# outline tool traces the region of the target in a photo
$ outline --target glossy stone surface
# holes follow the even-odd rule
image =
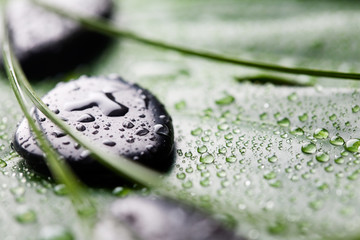
[[[10,34],[15,52],[27,75],[31,77],[42,77],[51,74],[57,74],[63,71],[73,68],[81,63],[86,62],[98,55],[109,41],[108,38],[96,33],[88,31],[76,23],[55,14],[24,0],[15,0],[9,2],[7,13],[8,23]],[[76,13],[80,13],[87,16],[110,18],[113,8],[112,0],[45,0],[48,2],[64,9],[68,9]]]
[[[42,99],[49,107],[56,114],[75,130],[84,135],[106,151],[126,157],[158,171],[165,172],[171,167],[174,142],[173,128],[171,118],[163,106],[151,93],[135,84],[131,84],[116,76],[102,77],[85,77],[66,83],[60,83]],[[89,156],[89,152],[81,147],[59,129],[39,111],[35,110],[34,115],[43,131],[54,147],[66,160],[79,176],[89,182],[98,183],[116,181],[118,177]],[[30,132],[27,121],[23,120],[20,124],[14,137],[13,146],[31,167],[42,174],[48,172],[42,153],[35,142],[33,136]]]

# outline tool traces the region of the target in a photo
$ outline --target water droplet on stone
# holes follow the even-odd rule
[[[81,132],[85,131],[86,129],[87,128],[83,125],[80,125],[76,127],[77,130]]]
[[[154,127],[155,133],[160,134],[158,135],[169,136],[169,129],[164,125],[160,124],[156,124]]]
[[[76,121],[84,123],[93,122],[95,121],[95,117],[93,115],[89,114],[85,114],[83,115]]]
[[[134,127],[134,124],[129,121],[124,121],[126,122],[122,122],[124,123],[122,124],[124,128],[130,129]]]
[[[116,145],[116,142],[110,141],[111,140],[107,140],[103,142],[104,145],[112,147]]]
[[[136,132],[136,135],[140,136],[144,136],[148,134],[149,132],[149,130],[145,128],[143,128],[139,130]]]

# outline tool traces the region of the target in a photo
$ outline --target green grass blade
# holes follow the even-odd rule
[[[99,147],[95,145],[88,139],[73,129],[56,116],[42,101],[37,95],[31,86],[24,73],[20,65],[12,53],[12,50],[7,43],[4,54],[8,63],[13,64],[11,70],[14,77],[18,76],[18,87],[22,88],[24,92],[38,109],[56,125],[81,145],[85,148],[89,150],[94,158],[104,165],[120,175],[134,182],[140,183],[142,185],[151,187],[152,186],[159,185],[161,175],[145,167],[131,161],[123,157],[105,152]]]
[[[13,91],[22,111],[38,141],[39,146],[46,156],[48,165],[56,180],[66,185],[68,191],[78,212],[79,213],[84,215],[85,211],[89,214],[93,215],[95,213],[95,209],[89,199],[85,197],[86,191],[68,166],[63,161],[59,154],[54,150],[34,120],[31,115],[30,105],[23,93],[20,86],[16,72],[16,67],[13,60],[13,55],[6,30],[5,28],[2,48],[5,66],[6,71]]]
[[[73,20],[81,24],[85,27],[103,34],[115,37],[121,37],[149,45],[167,49],[190,55],[221,62],[244,66],[280,72],[292,74],[300,74],[321,77],[326,77],[344,79],[353,79],[360,80],[360,73],[351,73],[334,71],[303,68],[290,67],[241,59],[221,54],[200,50],[194,49],[165,42],[145,37],[127,30],[123,30],[108,21],[105,20],[82,16],[43,2],[36,0],[31,0],[35,3],[62,16]]]

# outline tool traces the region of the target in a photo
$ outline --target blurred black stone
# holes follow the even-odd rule
[[[40,78],[58,74],[70,70],[83,63],[89,62],[99,55],[110,41],[108,37],[99,34],[85,29],[79,25],[54,13],[48,11],[27,1],[21,0],[9,1],[9,5],[7,10],[8,26],[15,53],[28,77],[33,78]],[[113,10],[113,4],[111,0],[46,0],[65,9],[69,9],[73,12],[77,12],[89,16],[106,18],[110,18]]]
[[[231,231],[205,213],[193,207],[171,200],[160,198],[150,199],[152,198],[129,197],[124,199],[118,200],[113,204],[108,215],[99,222],[95,231],[95,235],[98,239],[109,240],[123,239],[126,240],[132,239],[145,240],[245,240],[245,238],[237,236]],[[126,236],[124,239],[118,236]]]

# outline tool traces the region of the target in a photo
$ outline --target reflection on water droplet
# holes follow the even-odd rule
[[[73,103],[67,103],[65,109],[68,111],[80,111],[88,109],[96,106],[99,107],[102,112],[107,116],[111,117],[115,117],[124,116],[129,110],[128,108],[120,103],[116,102],[116,101],[112,93],[93,92],[94,93],[91,93],[88,99],[86,99]]]
[[[290,125],[290,120],[288,118],[284,118],[278,121],[277,122],[278,125],[284,127],[289,127]]]
[[[296,127],[297,128],[292,128],[290,132],[292,134],[297,136],[301,136],[304,135],[304,130],[302,128]]]
[[[329,132],[325,129],[323,128],[320,128],[316,129],[313,135],[315,138],[320,139],[325,139],[329,136]]]
[[[329,142],[333,145],[338,146],[342,146],[344,143],[344,139],[342,137],[338,136],[333,136]]]
[[[124,128],[130,129],[134,127],[134,124],[129,121],[124,121],[126,122],[122,122],[124,123],[122,124]]]
[[[80,125],[76,127],[77,130],[81,132],[85,131],[86,129],[87,128],[83,125]]]
[[[195,136],[199,136],[203,131],[201,128],[197,128],[191,131],[191,135]]]
[[[328,162],[330,158],[328,154],[323,152],[320,152],[316,154],[316,160],[320,162]]]
[[[156,124],[154,127],[155,133],[160,134],[158,135],[169,136],[169,130],[167,126],[165,125],[160,124]]]
[[[21,208],[17,214],[16,214],[15,218],[17,222],[24,224],[32,223],[36,222],[37,218],[35,211],[31,210],[32,209]]]
[[[112,192],[112,194],[118,197],[124,197],[130,194],[131,190],[130,189],[119,186],[119,187],[114,188]]]
[[[226,105],[228,105],[234,102],[235,100],[235,98],[233,96],[229,95],[225,96],[225,97],[215,101],[216,104],[221,106]]]
[[[296,92],[292,93],[287,97],[289,101],[296,101],[298,98],[296,93],[294,93]]]
[[[112,147],[116,145],[116,143],[112,141],[108,140],[107,140],[103,142],[104,145]]]
[[[360,139],[351,139],[347,141],[345,145],[345,149],[350,152],[354,152],[352,153],[359,152],[360,150]]]
[[[68,191],[65,185],[63,184],[59,184],[54,187],[54,192],[56,195],[63,196],[68,194]]]
[[[93,122],[95,121],[95,117],[93,115],[89,114],[85,114],[81,116],[77,121],[83,123]]]
[[[360,110],[360,106],[358,105],[356,105],[352,107],[352,112],[355,113],[359,112]]]
[[[176,175],[178,179],[182,180],[186,178],[186,174],[182,172],[180,173],[179,173]]]
[[[266,113],[262,113],[261,115],[260,113],[260,117],[259,115],[260,120],[266,120],[268,118],[268,114]]]
[[[0,159],[0,167],[3,168],[7,166],[7,164],[4,160]]]
[[[236,156],[232,155],[233,156],[230,156],[226,158],[226,162],[231,163],[237,162],[235,161],[237,160]]]
[[[276,173],[274,172],[270,172],[264,175],[264,179],[269,180],[276,178]]]
[[[143,128],[139,130],[136,132],[136,135],[140,136],[144,136],[149,133],[149,130],[145,128]]]
[[[303,153],[310,154],[312,154],[316,152],[317,150],[316,146],[315,144],[310,142],[311,143],[307,143],[303,145],[301,149]]]
[[[207,164],[209,164],[213,163],[214,159],[213,155],[211,154],[205,153],[207,154],[202,155],[200,158],[200,162]]]
[[[329,116],[329,120],[334,121],[338,118],[337,117],[336,114],[331,114],[333,115]]]
[[[338,164],[343,164],[345,161],[343,157],[338,157],[340,158],[337,158],[333,161]]]
[[[197,152],[202,154],[207,152],[208,149],[207,148],[204,144],[203,146],[197,148]]]
[[[188,189],[192,187],[193,185],[192,181],[189,180],[189,181],[184,182],[182,185],[183,188]]]
[[[219,130],[224,131],[228,130],[230,127],[227,123],[221,123],[223,124],[219,124],[218,127]]]
[[[302,122],[304,122],[308,120],[308,116],[307,113],[303,113],[305,114],[299,116],[299,120]]]
[[[269,156],[268,160],[270,163],[274,163],[278,161],[277,155],[276,157],[275,155],[270,157]]]

